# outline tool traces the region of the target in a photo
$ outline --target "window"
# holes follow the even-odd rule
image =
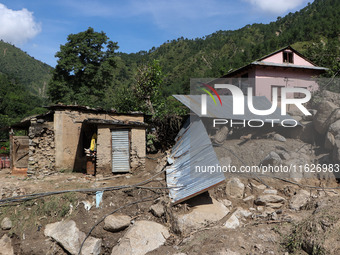
[[[286,63],[291,63],[295,62],[293,60],[293,52],[289,51],[283,51],[283,62]]]

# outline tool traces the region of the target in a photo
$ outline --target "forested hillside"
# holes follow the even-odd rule
[[[18,48],[8,43],[6,43],[1,40],[0,43],[0,73],[4,74],[10,79],[14,80],[18,83],[22,84],[32,93],[41,97],[46,97],[47,85],[51,77],[51,71],[54,69],[48,65],[37,60],[27,54]]]
[[[340,68],[340,38],[340,0],[316,0],[296,13],[290,13],[283,18],[278,17],[276,21],[269,24],[258,24],[248,25],[236,31],[219,31],[203,38],[191,39],[179,38],[166,43],[157,48],[153,48],[147,52],[143,51],[135,54],[120,54],[123,68],[120,68],[117,78],[117,85],[123,80],[133,83],[132,78],[136,65],[156,59],[160,61],[166,76],[164,91],[166,95],[189,92],[189,79],[195,77],[218,77],[233,69],[237,68],[287,45],[291,45],[319,65],[331,68],[330,75]]]
[[[284,17],[279,17],[269,24],[253,24],[234,31],[218,31],[202,38],[190,39],[180,38],[166,42],[157,48],[130,54],[114,52],[115,58],[110,65],[104,64],[100,70],[103,75],[110,78],[104,86],[98,85],[95,91],[98,95],[90,94],[95,89],[89,86],[93,83],[84,81],[73,86],[78,89],[73,91],[66,82],[63,86],[54,88],[55,98],[48,98],[48,84],[56,84],[50,81],[53,68],[33,58],[14,46],[0,41],[0,128],[30,114],[41,112],[40,106],[52,103],[78,103],[107,108],[115,108],[121,111],[134,110],[143,110],[136,98],[136,90],[138,79],[147,77],[148,73],[153,67],[145,68],[152,63],[162,71],[161,76],[164,81],[159,83],[161,87],[158,92],[161,96],[157,95],[158,100],[156,108],[166,112],[177,107],[169,95],[189,92],[190,78],[201,77],[218,77],[287,45],[291,45],[318,65],[326,67],[330,69],[326,76],[330,77],[336,74],[340,67],[340,0],[317,0],[295,13],[290,13]],[[59,92],[77,95],[81,92],[84,96],[79,100],[64,102],[58,98]],[[340,88],[333,88],[339,92]],[[108,57],[104,54],[103,60]],[[113,42],[116,38],[110,38]],[[158,101],[162,98],[166,101]]]

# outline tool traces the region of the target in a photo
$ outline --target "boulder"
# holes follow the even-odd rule
[[[261,206],[265,206],[270,207],[276,209],[280,208],[282,206],[286,199],[278,195],[274,195],[271,194],[267,195],[262,195],[258,197],[255,201],[255,204]]]
[[[6,217],[2,220],[1,225],[1,229],[4,230],[10,230],[12,227],[12,221],[7,217]]]
[[[260,162],[260,165],[266,166],[271,165],[271,166],[278,165],[282,163],[282,161],[280,157],[276,152],[272,151]]]
[[[0,255],[14,255],[14,251],[11,240],[8,236],[6,233],[5,236],[4,234],[0,240]]]
[[[156,249],[165,243],[166,239],[170,237],[170,233],[166,227],[158,223],[150,221],[136,221],[134,225],[130,227],[126,233],[121,239],[118,245],[114,246],[112,250],[112,255],[120,254],[124,255],[126,254],[143,255],[151,251]]]
[[[194,230],[207,226],[209,224],[214,223],[220,220],[229,213],[229,209],[226,206],[214,199],[212,199],[212,203],[198,205],[194,207],[192,211],[188,213],[179,215],[176,216],[176,221],[178,229],[181,233],[189,233]]]
[[[310,196],[310,193],[308,191],[304,190],[299,190],[291,199],[289,205],[290,209],[296,210],[300,210],[302,207],[306,205]]]
[[[237,198],[242,199],[244,194],[245,185],[237,178],[233,178],[229,180],[226,185],[226,193],[228,197],[233,198]]]
[[[44,232],[45,236],[51,237],[53,239],[67,251],[73,255],[77,255],[79,251],[81,244],[85,238],[86,235],[78,229],[75,222],[71,220],[65,221],[57,222],[46,225]],[[101,243],[102,243],[101,239],[94,238],[90,236],[85,242],[81,254],[85,255],[89,254],[94,255],[99,255],[101,250]]]
[[[126,215],[110,215],[104,219],[104,229],[111,232],[117,232],[122,230],[126,228],[130,225],[131,219],[131,217]]]
[[[322,135],[326,133],[328,129],[329,125],[328,120],[331,115],[336,108],[337,110],[337,106],[333,103],[328,101],[322,101],[318,106],[316,115],[315,116],[313,119],[313,121],[314,127],[317,132]]]
[[[337,120],[330,125],[328,131],[335,137],[340,135],[340,119],[338,120]]]

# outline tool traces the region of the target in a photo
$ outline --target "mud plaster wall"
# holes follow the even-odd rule
[[[53,124],[52,122],[48,122],[43,124],[38,124],[33,122],[29,128],[29,134],[28,132],[29,142],[29,153],[27,175],[45,175],[55,171],[55,148]]]
[[[97,151],[97,174],[101,174],[106,175],[112,173],[112,161],[111,134],[111,129],[117,128],[117,126],[98,126]],[[131,171],[134,171],[138,169],[143,169],[145,165],[146,147],[145,132],[145,128],[138,128],[132,127],[125,129],[129,129],[130,133],[129,135],[130,139],[130,163]]]
[[[75,165],[77,154],[79,140],[81,132],[82,122],[88,118],[109,119],[107,120],[114,119],[126,121],[144,121],[144,117],[140,115],[122,115],[110,114],[86,113],[77,111],[63,110],[56,110],[54,116],[55,143],[56,159],[55,157],[56,165],[56,170],[82,170],[77,168],[82,167],[79,165]],[[111,153],[111,149],[107,153]],[[101,152],[97,151],[97,155]],[[77,161],[81,164],[84,163]],[[108,141],[112,141],[109,138]]]

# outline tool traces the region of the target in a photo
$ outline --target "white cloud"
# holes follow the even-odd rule
[[[307,0],[259,0],[244,0],[246,1],[257,7],[263,11],[269,12],[275,14],[282,14],[289,10],[292,10],[305,3],[309,1]]]
[[[24,8],[21,10],[16,11],[8,8],[4,5],[0,3],[0,39],[15,44],[21,44],[36,36],[37,34],[41,32],[41,24],[35,22],[34,20],[33,13]]]

